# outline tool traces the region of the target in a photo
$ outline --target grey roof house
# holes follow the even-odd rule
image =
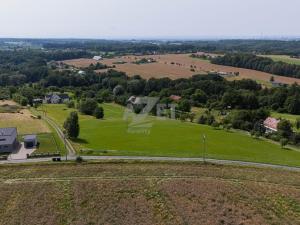
[[[0,153],[10,153],[14,151],[19,145],[19,143],[17,139],[17,129],[15,128],[0,128]]]
[[[62,93],[60,94],[56,93],[53,93],[46,95],[44,101],[45,103],[52,104],[58,104],[65,103],[65,102],[69,101],[69,98],[68,94]]]
[[[23,137],[24,141],[24,145],[26,149],[28,149],[36,147],[38,143],[37,140],[37,136],[35,135],[27,135]]]

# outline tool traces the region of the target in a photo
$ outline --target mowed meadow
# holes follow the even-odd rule
[[[130,116],[124,116],[124,112],[125,108],[115,104],[103,104],[105,115],[104,120],[98,120],[91,116],[79,115],[80,131],[80,135],[78,139],[73,142],[75,147],[79,153],[87,155],[117,155],[140,156],[159,156],[182,157],[202,157],[204,152],[203,135],[206,135],[206,156],[212,158],[234,160],[239,160],[295,166],[300,166],[300,152],[286,149],[281,149],[279,145],[260,139],[254,139],[247,134],[242,132],[227,131],[193,123],[167,119],[162,120],[156,117],[148,116],[141,123],[135,123]],[[44,105],[42,109],[46,110],[48,116],[62,126],[69,113],[76,109],[69,109],[64,105]]]
[[[190,57],[190,54],[166,54],[164,55],[148,55],[138,56],[130,55],[118,57],[111,59],[106,59],[99,61],[85,58],[79,59],[67,60],[63,61],[65,64],[79,68],[86,68],[91,64],[95,64],[98,62],[111,66],[115,65],[116,70],[124,72],[130,76],[139,75],[146,79],[153,77],[158,78],[168,77],[172,79],[187,78],[197,74],[206,74],[211,71],[220,72],[238,72],[240,76],[234,77],[228,77],[229,80],[236,79],[252,79],[261,82],[265,82],[269,83],[271,77],[273,76],[277,82],[288,84],[296,83],[300,84],[300,79],[295,78],[273,75],[272,74],[259,71],[241,68],[213,64],[206,60],[194,58]],[[137,65],[133,62],[145,58],[152,58],[157,62]],[[118,62],[124,62],[124,64],[114,64]],[[99,70],[97,72],[104,72],[107,70]],[[193,71],[191,71],[191,66],[193,67]]]

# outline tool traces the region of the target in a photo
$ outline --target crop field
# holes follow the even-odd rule
[[[18,107],[15,102],[9,101],[3,101],[1,102],[0,103],[0,107],[8,109],[7,105],[11,105],[10,109],[16,107],[17,111],[7,111],[0,113],[0,127],[17,127],[19,135],[20,134],[24,134],[45,133],[49,133],[50,131],[47,125],[41,120],[34,118],[32,114],[28,109],[24,109],[18,108]]]
[[[71,224],[78,225],[105,224],[134,225],[147,224],[151,225],[166,224],[174,225],[181,224],[195,225],[228,224],[243,224],[247,225],[270,224],[299,224],[300,214],[300,172],[228,166],[207,165],[192,163],[147,163],[105,162],[107,163],[72,164],[55,164],[12,166],[0,166],[0,224],[47,225]]]
[[[98,62],[111,66],[120,61],[127,63],[123,64],[115,64],[117,70],[125,72],[130,76],[139,75],[147,79],[153,77],[157,78],[168,77],[172,79],[185,78],[197,74],[205,74],[211,71],[220,72],[239,72],[239,77],[228,77],[228,79],[243,79],[243,78],[256,80],[264,82],[269,82],[272,74],[270,74],[258,71],[234,67],[217,65],[211,64],[209,61],[190,57],[190,54],[167,54],[165,55],[132,56],[124,56],[111,59],[106,59]],[[67,60],[63,63],[77,67],[88,67],[92,63],[96,63],[97,61],[90,59],[75,59],[73,60]],[[288,84],[300,83],[300,79],[278,76],[274,75],[275,81]],[[152,58],[156,60],[156,63],[148,63],[139,65],[131,63],[143,58]],[[194,71],[191,71],[191,66],[193,67]],[[101,70],[97,71],[101,73]]]
[[[300,59],[294,58],[289,57],[291,56],[285,55],[261,55],[264,57],[268,57],[274,60],[275,61],[281,61],[286,63],[300,65]]]
[[[167,119],[161,120],[155,117],[148,116],[140,123],[133,123],[132,118],[124,119],[124,108],[114,104],[103,104],[105,115],[105,120],[98,120],[89,116],[80,115],[80,134],[79,138],[74,144],[78,152],[84,155],[123,155],[146,156],[165,156],[188,157],[202,157],[204,150],[203,139],[203,135],[206,134],[206,153],[207,157],[222,159],[240,160],[258,162],[300,166],[300,152],[285,149],[281,149],[279,145],[262,140],[253,138],[244,133],[240,132],[227,131],[193,123]],[[58,124],[62,125],[69,113],[74,110],[66,108],[64,105],[44,105],[48,116],[55,120]]]

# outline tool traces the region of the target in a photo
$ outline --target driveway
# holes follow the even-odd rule
[[[27,154],[31,155],[36,149],[35,148],[27,149],[24,147],[24,143],[21,143],[18,149],[17,149],[9,155],[8,160],[22,160],[27,159]]]

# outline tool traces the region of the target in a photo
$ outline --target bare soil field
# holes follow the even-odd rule
[[[28,109],[22,108],[17,112],[11,113],[0,113],[0,127],[17,127],[19,135],[20,134],[24,134],[41,133],[49,133],[50,131],[47,125],[41,120],[34,118],[32,114]],[[16,105],[16,103],[12,101],[0,101],[0,107],[4,105],[12,105],[10,106]]]
[[[157,78],[166,77],[173,79],[189,77],[196,74],[205,74],[211,71],[220,72],[239,72],[239,76],[233,79],[241,79],[246,78],[268,82],[273,74],[266,73],[262,72],[253,70],[211,64],[209,61],[190,57],[190,54],[168,54],[164,55],[128,56],[119,57],[112,59],[106,59],[99,62],[111,66],[115,63],[120,61],[127,62],[124,64],[115,64],[117,70],[125,72],[130,76],[136,75],[140,75],[145,78],[149,78],[153,77]],[[96,63],[97,61],[90,59],[77,59],[73,60],[67,60],[63,62],[65,63],[79,68],[88,67],[92,63]],[[286,77],[273,75],[276,82],[291,84],[296,83],[300,84],[300,79]],[[156,60],[156,63],[141,64],[139,65],[131,63],[143,58],[152,58]],[[194,71],[191,71],[191,66],[193,67]]]
[[[0,224],[47,224],[51,225],[60,224],[116,224],[141,225],[168,224],[172,225],[181,224],[201,225],[224,224],[300,224],[300,173],[290,171],[229,166],[206,165],[194,163],[149,163],[101,162],[103,163],[24,165],[0,166]]]

